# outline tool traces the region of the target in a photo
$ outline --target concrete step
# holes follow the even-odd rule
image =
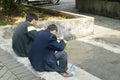
[[[45,80],[43,79],[39,77],[38,77],[32,73],[29,69],[19,62],[12,56],[6,51],[0,48],[0,80]]]
[[[0,45],[0,47],[11,54],[12,57],[13,55],[15,59],[19,62],[23,64],[24,64],[24,66],[28,68],[32,73],[39,77],[41,77],[47,80],[57,80],[55,79],[60,80],[102,80],[93,75],[87,72],[80,68],[79,69],[76,65],[76,73],[77,75],[73,77],[66,78],[62,76],[56,72],[38,72],[34,70],[31,66],[30,62],[29,62],[28,58],[19,57],[16,55],[15,54],[11,47],[11,44],[3,44],[5,45]],[[68,68],[70,68],[71,64],[72,63],[69,63]],[[9,43],[11,43],[11,40],[9,40]]]
[[[76,76],[72,77],[67,77],[69,78],[62,77],[59,73],[55,72],[39,72],[34,70],[31,65],[28,59],[26,58],[19,57],[15,57],[17,60],[18,61],[23,64],[31,71],[32,71],[32,74],[33,72],[36,76],[41,77],[47,80],[57,80],[55,79],[60,80],[102,80],[93,75],[87,72],[80,68],[79,69],[76,65]],[[70,68],[71,64],[69,62],[68,68]]]

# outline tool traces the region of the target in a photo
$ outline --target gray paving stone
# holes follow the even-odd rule
[[[4,66],[1,62],[0,65],[0,71]]]
[[[46,80],[43,78],[34,78],[36,79],[31,79],[34,80]]]
[[[21,80],[14,75],[11,75],[8,80]]]
[[[0,48],[0,80],[31,80],[35,79],[38,80],[42,80],[39,78],[26,68],[23,64],[19,63],[16,59],[13,58],[15,57],[13,57],[5,51]]]
[[[0,78],[4,76],[4,73],[5,75],[8,70],[5,66],[2,68],[1,67],[0,74]]]
[[[6,61],[2,61],[2,62],[7,63],[14,62],[15,61],[16,63],[15,59],[11,58],[10,59],[6,59]]]
[[[34,77],[36,76],[30,75],[28,77],[28,75],[24,77],[19,78],[21,79],[19,80],[31,80],[37,77]]]
[[[27,71],[21,74],[17,74],[18,77],[21,78],[28,78],[26,77],[30,78],[28,77],[32,78],[35,78],[35,75],[30,72],[31,71]]]
[[[11,59],[11,57],[7,55],[2,56],[0,57],[0,61],[3,61]]]
[[[31,79],[34,80],[42,80],[39,78],[33,78],[35,79]]]
[[[13,69],[17,67],[23,66],[24,65],[18,63],[13,65],[8,66],[9,69]],[[20,71],[21,71],[21,70],[20,69]]]
[[[6,57],[10,55],[6,55],[2,53],[0,55],[0,60],[2,57]]]
[[[21,68],[22,67],[18,67],[14,69],[11,70],[15,73],[14,74],[18,75],[16,76],[21,79],[21,78],[25,80],[25,79],[29,79],[28,80],[32,78],[35,78],[36,77],[33,73],[28,70],[27,71],[25,67]],[[24,69],[23,70],[23,68],[24,68]],[[19,73],[19,71],[20,71],[20,72]],[[21,73],[21,71],[22,71],[22,72]]]
[[[20,66],[18,67],[12,68],[11,71],[13,71],[16,75],[16,72],[21,70],[28,69],[24,66]]]
[[[10,71],[7,71],[0,79],[1,80],[8,80],[12,74]]]
[[[14,71],[14,72],[16,75],[23,74],[29,70],[25,69],[22,69],[24,70]]]
[[[3,61],[3,62],[7,67],[8,65],[9,70],[10,69],[17,67],[22,66],[24,65],[20,63],[15,61],[16,60],[10,60],[12,61],[7,60],[9,61]]]
[[[13,62],[17,62],[15,60],[10,58],[9,60],[9,58],[1,62],[4,64],[12,63]]]
[[[0,57],[3,56],[4,56],[6,55],[1,52]]]

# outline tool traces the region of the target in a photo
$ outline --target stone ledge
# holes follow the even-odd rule
[[[18,63],[24,64],[20,66],[22,67],[22,66],[26,68],[35,75],[37,76],[36,79],[37,80],[37,78],[41,77],[42,79],[43,80],[57,80],[55,79],[60,80],[102,80],[96,77],[81,69],[77,67],[76,68],[76,74],[78,74],[74,77],[65,78],[60,75],[56,72],[38,72],[33,69],[28,59],[23,57],[19,57],[15,55],[14,51],[12,49],[11,44],[11,40],[7,41],[9,40],[5,40],[8,42],[4,43],[3,44],[5,45],[0,45],[0,48],[4,49],[6,51],[12,55],[10,56],[14,56],[12,57],[16,59],[17,62],[18,60]],[[30,80],[29,76],[28,78],[26,78],[28,77],[23,77],[23,80]],[[71,63],[70,65],[69,63],[68,68],[70,68]],[[22,74],[25,72],[21,72]],[[18,74],[20,73],[15,73]],[[26,71],[25,69],[24,71]]]
[[[30,6],[26,5],[26,6],[37,9],[41,12],[55,16],[64,16],[67,18],[63,20],[58,20],[54,21],[56,20],[48,21],[42,21],[37,24],[38,29],[39,28],[43,27],[47,28],[46,27],[51,24],[56,24],[58,28],[58,35],[63,35],[67,41],[82,37],[87,36],[93,34],[94,30],[94,18],[92,17],[87,16],[73,13],[68,12],[64,11],[61,11],[49,9],[37,7]],[[2,28],[2,29],[4,32],[2,37],[7,38],[11,38],[12,35],[15,27],[13,27],[12,26],[16,26],[15,25],[11,25],[11,26],[12,27],[6,27]],[[9,36],[6,35],[11,35]]]
[[[58,35],[64,35],[66,40],[71,40],[85,36],[87,36],[93,34],[94,30],[94,18],[89,16],[77,14],[69,12],[63,11],[55,10],[44,8],[38,7],[27,5],[25,6],[30,7],[36,9],[37,9],[41,12],[55,16],[63,16],[67,18],[68,19],[63,20],[51,21],[43,21],[39,23],[38,22],[38,27],[46,27],[50,24],[56,24],[58,27]]]
[[[35,75],[22,64],[20,63],[15,59],[13,59],[15,58],[6,51],[8,50],[3,51],[5,50],[1,49],[2,48],[4,48],[0,46],[0,51],[0,55],[2,55],[2,60],[0,57],[0,80],[31,80],[35,79],[44,80],[46,80],[41,78],[42,77],[38,77]],[[8,62],[9,60],[9,63],[6,63]],[[20,66],[15,66],[18,65]],[[12,65],[12,69],[11,67]],[[7,62],[6,61],[7,59]]]

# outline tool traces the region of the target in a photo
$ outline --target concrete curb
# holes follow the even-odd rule
[[[32,73],[39,77],[41,77],[47,80],[57,80],[55,79],[60,80],[102,80],[93,75],[85,71],[84,70],[77,67],[76,68],[76,74],[78,74],[74,77],[65,78],[60,75],[56,72],[38,72],[36,71],[32,68],[30,63],[28,59],[26,58],[16,56],[14,52],[11,47],[11,41],[10,39],[8,43],[8,39],[7,41],[4,39],[0,39],[0,40],[4,40],[4,44],[1,44],[0,47],[1,48],[10,53],[11,55],[12,56],[19,62],[23,64],[24,64],[25,68],[26,66],[31,72],[32,70]],[[71,66],[70,62],[68,66],[70,69],[70,64]]]

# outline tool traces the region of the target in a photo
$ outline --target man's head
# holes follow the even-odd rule
[[[28,15],[27,13],[26,20],[26,21],[30,22],[32,25],[36,25],[36,24],[38,20],[38,19],[37,15],[33,13],[29,13]]]
[[[58,31],[57,26],[54,24],[50,24],[52,25],[49,25],[47,29],[53,34],[56,35]]]

